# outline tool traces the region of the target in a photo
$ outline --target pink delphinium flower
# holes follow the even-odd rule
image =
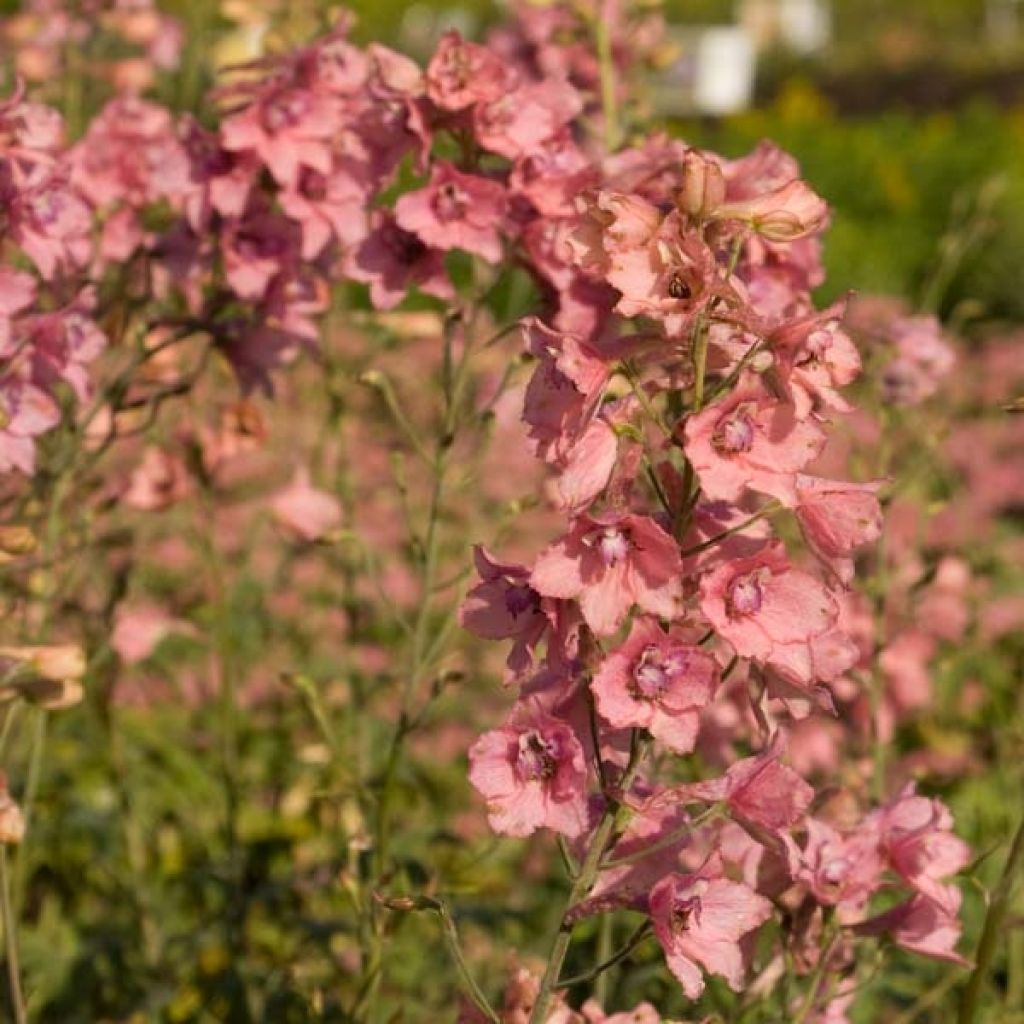
[[[942,884],[942,880],[962,870],[970,861],[970,850],[966,843],[952,832],[953,820],[949,811],[940,801],[917,795],[911,783],[892,801],[869,816],[868,821],[880,835],[880,848],[888,864],[909,885],[951,915],[955,915],[959,907],[959,892],[953,884]]]
[[[145,449],[142,460],[133,472],[123,498],[125,505],[144,511],[156,511],[165,509],[183,499],[190,493],[191,484],[185,464],[180,457],[155,446],[150,446]]]
[[[774,833],[791,828],[801,820],[814,798],[814,789],[792,769],[782,763],[780,759],[784,746],[782,734],[776,733],[769,745],[757,755],[740,760],[731,766],[723,777],[683,787],[676,792],[688,799],[697,799],[708,802],[723,802],[741,823],[749,823]]]
[[[882,510],[876,495],[881,483],[854,484],[822,479],[801,474],[796,477],[796,517],[805,540],[813,553],[847,586],[852,582],[854,569],[852,555],[856,548],[878,539],[882,531]]]
[[[542,826],[572,838],[581,835],[587,824],[586,789],[586,769],[583,748],[571,727],[567,723],[544,713],[521,709],[505,726],[484,734],[470,750],[470,781],[487,802],[489,823],[496,832],[523,838]]]
[[[770,242],[783,243],[792,242],[819,231],[824,227],[828,217],[828,205],[805,183],[798,179],[749,199],[728,201],[718,206],[715,215],[720,218],[741,220],[748,223],[754,231]]]
[[[580,95],[570,84],[556,79],[523,85],[475,108],[473,124],[476,139],[485,148],[512,160],[527,156],[538,150],[579,114],[583,105]]]
[[[290,537],[300,542],[311,543],[321,540],[340,525],[342,518],[341,505],[335,496],[312,486],[307,469],[299,468],[288,486],[276,494],[269,504],[274,519]]]
[[[369,285],[371,300],[376,309],[387,310],[399,304],[413,286],[440,299],[452,299],[454,290],[445,270],[443,253],[440,249],[430,248],[418,237],[400,227],[389,213],[375,210],[371,216],[371,230],[367,237],[348,254],[345,266],[346,276]]]
[[[796,474],[820,453],[825,443],[825,435],[814,422],[797,420],[794,408],[771,397],[755,379],[747,378],[730,394],[687,419],[685,429],[685,451],[698,476],[705,496],[712,500],[738,501],[745,488],[770,495],[789,507],[796,502]]]
[[[856,934],[865,935],[887,934],[897,946],[908,951],[964,967],[971,967],[971,962],[956,953],[956,946],[960,938],[962,927],[957,915],[960,908],[960,892],[954,890],[954,895],[944,908],[924,896],[918,895],[855,927]]]
[[[665,953],[668,967],[679,981],[689,999],[698,999],[705,986],[702,970],[723,977],[734,991],[741,991],[745,964],[739,940],[768,920],[772,911],[769,901],[746,886],[715,874],[712,868],[696,874],[669,874],[650,891],[649,905],[655,933]]]
[[[878,848],[878,832],[866,823],[845,834],[818,818],[807,818],[806,823],[806,837],[802,849],[791,841],[787,842],[793,879],[805,885],[819,905],[838,907],[844,920],[859,919],[869,898],[881,885],[885,866]]]
[[[426,92],[431,101],[439,107],[451,111],[459,111],[478,103],[496,100],[509,89],[509,69],[490,49],[464,40],[457,31],[449,31],[443,35],[426,71]]]
[[[895,356],[882,373],[882,396],[892,404],[908,406],[919,404],[934,395],[955,364],[955,352],[943,335],[940,322],[933,315],[898,319],[890,328],[894,340]]]
[[[651,614],[672,618],[677,614],[677,603],[681,595],[681,563],[678,545],[652,518],[636,515],[611,515],[598,518],[584,515],[577,518],[566,536],[550,546],[538,557],[531,576],[531,585],[544,596],[578,600],[586,622],[599,636],[614,633],[634,603]]]
[[[838,620],[838,607],[834,598],[820,582],[808,573],[793,568],[786,557],[781,544],[776,541],[752,557],[725,561],[704,576],[700,583],[701,609],[720,636],[732,645],[738,655],[778,668],[806,685],[814,681],[809,673],[807,647],[814,639],[826,635]]]
[[[60,421],[59,408],[47,392],[35,386],[19,374],[7,373],[0,380],[0,472],[18,471],[30,476],[35,470],[35,438],[53,429]]]
[[[544,606],[546,601],[530,584],[530,570],[522,565],[498,562],[480,545],[474,548],[474,561],[482,582],[469,591],[459,610],[459,623],[475,635],[489,639],[515,639],[507,663],[510,671],[519,675],[532,665],[535,648],[551,627],[552,621]]]
[[[656,621],[638,618],[634,623],[628,639],[602,662],[591,684],[599,714],[616,728],[643,728],[677,754],[693,751],[698,729],[700,710],[712,699],[718,678],[718,664],[709,653],[701,648],[663,631]]]
[[[447,162],[434,163],[428,184],[424,188],[406,193],[395,203],[395,217],[399,226],[417,236],[426,245],[442,250],[461,249],[476,255],[491,263],[499,263],[502,257],[501,227],[505,216],[505,190],[497,181],[477,175],[463,173]]]

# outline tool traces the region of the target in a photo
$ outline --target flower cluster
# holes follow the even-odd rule
[[[93,210],[73,181],[69,156],[64,144],[62,120],[55,110],[27,100],[21,88],[0,105],[0,178],[5,214],[1,237],[4,260],[0,267],[0,472],[32,473],[35,466],[35,439],[60,423],[60,384],[67,385],[80,401],[92,392],[87,367],[105,347],[105,336],[92,317],[96,300],[83,271],[92,250]]]
[[[481,737],[470,752],[470,781],[486,801],[492,829],[516,837],[546,828],[570,840],[579,862],[563,928],[582,917],[623,907],[645,914],[686,996],[697,1000],[712,973],[739,991],[754,957],[753,934],[774,918],[774,954],[757,958],[762,978],[786,961],[813,975],[806,1005],[832,1021],[843,1021],[849,994],[821,981],[824,971],[843,972],[857,962],[857,937],[885,933],[907,950],[954,959],[959,892],[947,882],[969,859],[942,805],[908,791],[853,822],[809,815],[816,791],[785,762],[786,733],[812,715],[834,715],[838,697],[856,688],[862,652],[848,612],[858,553],[882,533],[881,480],[831,479],[827,473],[829,426],[853,411],[844,391],[860,374],[861,356],[843,325],[845,302],[819,312],[810,295],[823,278],[818,246],[829,212],[788,156],[767,143],[736,162],[658,136],[617,152],[574,151],[570,188],[527,196],[545,216],[522,227],[521,241],[551,301],[547,312],[524,323],[525,347],[536,363],[522,410],[533,452],[554,473],[554,500],[566,518],[564,532],[529,564],[510,564],[478,549],[481,580],[463,604],[462,624],[483,638],[513,640],[507,669],[520,694],[505,724]],[[910,320],[893,326],[898,354],[887,375],[902,380],[891,401],[921,400],[946,369],[947,351],[929,320]],[[557,944],[530,1020],[548,1021],[565,951]],[[876,913],[871,896],[902,887],[906,901]],[[448,235],[487,259],[484,234]],[[554,139],[538,136],[535,163],[553,160]],[[541,132],[545,123],[524,101],[515,109]],[[460,181],[434,168],[431,189]],[[552,190],[564,181],[549,171],[538,179]],[[459,97],[476,112],[489,96]],[[492,209],[483,190],[473,209]]]

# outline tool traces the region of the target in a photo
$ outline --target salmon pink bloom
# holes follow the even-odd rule
[[[796,474],[820,453],[825,443],[825,435],[814,422],[797,420],[794,407],[772,398],[754,378],[747,377],[728,395],[687,420],[684,431],[686,454],[697,474],[706,497],[711,500],[737,501],[746,489],[770,495],[789,507],[796,503]]]
[[[586,768],[583,748],[571,727],[565,722],[544,713],[519,707],[505,726],[484,734],[469,751],[469,780],[487,802],[490,826],[500,834],[524,838],[542,826],[572,838],[580,835],[587,826]]]
[[[354,182],[345,175],[337,172],[325,175],[307,168],[302,170],[294,188],[282,192],[279,200],[285,213],[300,225],[302,234],[302,259],[307,260],[316,259],[333,238],[346,248],[364,239],[368,233],[366,213],[366,197]]]
[[[18,471],[27,475],[33,474],[35,467],[35,438],[53,429],[60,421],[60,410],[48,393],[16,374],[9,373],[0,379],[0,472]]]
[[[838,619],[838,605],[827,589],[814,577],[791,566],[780,543],[773,543],[751,557],[725,561],[703,577],[700,583],[701,609],[717,633],[732,645],[738,656],[751,658],[758,663],[777,667],[799,682],[810,685],[815,680],[808,670],[813,663],[808,646],[814,639],[826,635]]]
[[[417,236],[426,245],[443,250],[460,249],[474,254],[491,263],[499,263],[502,257],[501,227],[505,216],[505,190],[498,182],[478,175],[465,174],[448,163],[442,161],[434,164],[427,187],[404,194],[395,205],[395,216],[399,226]]]
[[[656,621],[639,617],[634,623],[628,639],[602,663],[591,684],[599,714],[615,728],[644,728],[675,753],[688,753],[694,749],[699,723],[699,712],[712,698],[718,679],[718,666],[713,657],[701,648],[663,631]]]
[[[706,868],[697,874],[671,874],[662,879],[650,892],[649,907],[655,933],[664,951],[668,967],[678,980],[689,999],[698,999],[705,986],[702,970],[723,977],[734,991],[741,991],[745,967],[743,953],[739,940],[769,919],[772,910],[770,902],[744,884],[731,881]]]
[[[616,631],[632,606],[637,605],[650,614],[670,618],[676,616],[681,595],[681,560],[677,544],[652,518],[628,514],[594,518],[584,514],[576,519],[567,535],[547,548],[538,558],[531,576],[531,585],[544,596],[579,600],[584,619],[595,633],[605,636]]]
[[[805,540],[813,553],[847,586],[852,582],[854,570],[852,556],[856,548],[878,539],[882,530],[882,512],[877,496],[880,482],[857,484],[826,480],[799,474],[796,479],[797,502],[795,514]]]

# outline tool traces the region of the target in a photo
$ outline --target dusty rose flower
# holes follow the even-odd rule
[[[719,161],[705,156],[697,150],[691,150],[687,154],[683,163],[683,175],[682,186],[677,201],[678,208],[690,216],[696,218],[705,218],[714,216],[726,197],[726,183]]]
[[[125,604],[119,605],[115,614],[110,643],[125,664],[132,665],[143,661],[153,653],[165,637],[173,633],[193,634],[195,629],[190,624],[174,617],[158,605],[144,602],[130,605]]]
[[[179,457],[154,446],[148,446],[143,453],[142,461],[133,472],[123,497],[124,503],[139,510],[150,511],[163,510],[185,498],[191,492],[191,483],[184,463]]]
[[[702,994],[705,985],[702,971],[724,977],[734,991],[741,991],[745,967],[744,955],[738,940],[757,928],[771,916],[771,903],[745,885],[714,875],[714,868],[707,868],[699,874],[669,874],[651,890],[649,901],[650,912],[656,935],[664,951],[669,969],[679,981],[688,998],[695,999]]]
[[[474,110],[473,125],[476,139],[484,148],[513,160],[527,156],[537,151],[580,113],[583,105],[580,95],[569,83],[557,79],[525,84],[486,103],[478,104]]]
[[[577,518],[566,536],[550,546],[538,557],[531,576],[531,584],[541,595],[567,599],[577,598],[587,624],[599,635],[613,634],[634,604],[653,615],[674,618],[681,593],[681,562],[678,547],[671,537],[653,520],[646,516],[628,515],[597,518],[584,515]]]
[[[675,753],[688,753],[694,749],[699,723],[699,712],[712,698],[718,678],[717,661],[703,649],[664,632],[655,620],[637,618],[628,639],[602,662],[591,684],[599,714],[616,728],[644,728]]]
[[[821,452],[826,436],[814,422],[797,420],[794,408],[771,397],[755,379],[748,377],[727,396],[687,419],[685,427],[685,452],[698,475],[704,495],[711,500],[737,501],[747,489],[770,495],[789,507],[796,503],[796,474]]]
[[[956,946],[960,938],[962,927],[957,915],[960,908],[960,894],[957,890],[946,908],[921,895],[916,895],[909,900],[854,927],[857,934],[868,935],[888,934],[895,944],[910,952],[966,967],[971,966],[971,962],[956,953]]]
[[[433,165],[427,187],[404,194],[395,204],[395,215],[398,226],[417,236],[425,245],[442,250],[461,249],[474,254],[491,263],[501,262],[503,249],[500,229],[505,216],[505,190],[499,182],[477,175],[465,174],[447,162],[439,161]]]
[[[55,645],[0,646],[0,659],[6,659],[15,663],[20,663],[31,672],[45,679],[56,682],[81,679],[86,669],[86,659],[82,648],[75,644],[59,644]]]
[[[299,468],[288,486],[276,494],[269,504],[275,521],[294,540],[306,543],[312,543],[323,539],[340,525],[342,518],[341,506],[336,497],[311,485],[308,470]]]
[[[842,833],[825,822],[809,817],[806,822],[807,835],[802,849],[791,840],[787,840],[791,872],[795,880],[806,886],[818,903],[827,906],[839,906],[847,918],[859,916],[868,899],[881,886],[885,866],[878,848],[878,832],[869,825],[862,825],[848,833]]]
[[[521,708],[505,726],[484,734],[470,750],[470,782],[487,801],[489,822],[496,832],[523,838],[542,826],[573,838],[582,833],[587,824],[586,789],[586,768],[583,749],[573,730],[567,723],[543,713]]]

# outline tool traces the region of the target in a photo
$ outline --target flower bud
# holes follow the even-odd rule
[[[0,774],[0,844],[17,844],[21,842],[25,833],[25,821],[21,809],[8,792],[5,778]]]
[[[719,216],[748,222],[755,232],[771,242],[785,243],[794,241],[818,231],[825,223],[828,213],[827,204],[801,180],[794,180],[779,188],[759,196],[722,205],[717,212]]]
[[[691,150],[686,154],[683,167],[683,185],[676,199],[677,205],[681,211],[695,218],[705,218],[714,215],[725,200],[726,188],[724,177],[720,165],[695,150]]]
[[[46,680],[62,683],[66,681],[82,679],[86,668],[86,659],[80,646],[73,644],[24,646],[0,646],[0,657],[24,663],[32,672]]]
[[[0,526],[0,562],[34,552],[37,546],[37,539],[29,527],[21,525]]]

